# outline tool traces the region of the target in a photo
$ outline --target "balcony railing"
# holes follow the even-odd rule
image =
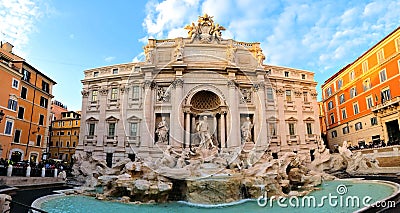
[[[292,143],[300,144],[298,143],[300,143],[299,136],[297,135],[287,135],[287,143],[288,145],[292,145]]]
[[[273,135],[275,136],[271,136],[269,137],[271,145],[272,144],[276,144],[278,146],[282,145],[281,144],[280,136],[278,135]]]
[[[84,146],[92,145],[96,145],[97,141],[97,135],[85,135],[84,138]]]
[[[371,107],[371,111],[375,113],[379,112],[379,111],[391,106],[395,106],[399,105],[400,99],[399,95],[398,97],[396,97],[390,100],[385,101],[382,103],[375,106]]]
[[[139,146],[140,144],[140,136],[126,136],[125,145],[127,147],[131,146],[129,145]]]
[[[315,134],[306,134],[305,136],[305,140],[307,144],[312,142],[316,143],[318,139],[318,136]]]
[[[114,135],[105,135],[104,138],[104,143],[105,143],[104,145],[106,146],[110,144],[111,145],[116,146],[118,141],[118,136]]]

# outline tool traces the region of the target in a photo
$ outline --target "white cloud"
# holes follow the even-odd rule
[[[117,57],[111,56],[107,57],[105,57],[104,60],[106,62],[111,62],[112,61]]]
[[[42,5],[32,0],[0,0],[0,40],[7,41],[13,44],[15,48],[14,49],[17,54],[24,55],[23,51],[20,51],[25,48],[23,47],[29,43],[29,35],[36,30],[35,25],[37,22],[43,15],[41,8]]]

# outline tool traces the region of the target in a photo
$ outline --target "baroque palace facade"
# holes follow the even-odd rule
[[[399,85],[400,75],[400,28],[397,28],[350,64],[345,67],[324,82],[322,86],[323,109],[326,122],[328,141],[331,148],[342,144],[343,141],[347,141],[354,146],[365,146],[371,143],[390,142],[398,141],[400,138],[399,123],[400,117],[399,99],[400,93]]]
[[[199,21],[185,27],[189,32],[189,37],[162,40],[150,39],[144,48],[145,58],[143,62],[120,64],[96,68],[84,71],[81,128],[79,140],[76,152],[89,156],[95,156],[106,161],[108,166],[112,166],[123,158],[156,158],[162,156],[169,147],[192,151],[199,147],[217,147],[222,152],[228,152],[246,147],[262,152],[268,151],[277,159],[286,152],[296,152],[310,162],[320,136],[316,87],[313,72],[263,64],[264,57],[259,43],[249,43],[221,38],[221,31],[225,30],[222,26],[215,24],[211,16],[205,15],[199,17]]]

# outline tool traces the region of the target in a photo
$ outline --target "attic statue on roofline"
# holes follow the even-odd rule
[[[187,25],[184,29],[188,30],[188,37],[191,38],[190,43],[191,43],[196,39],[197,39],[202,43],[209,43],[214,41],[218,42],[222,40],[221,35],[222,35],[221,31],[226,30],[224,27],[214,23],[214,22],[212,18],[214,17],[207,14],[202,15],[204,16],[199,16],[197,26],[193,21],[191,25]]]

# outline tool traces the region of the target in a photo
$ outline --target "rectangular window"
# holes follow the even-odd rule
[[[349,127],[347,126],[342,129],[343,134],[348,134],[349,132]]]
[[[133,90],[132,99],[134,100],[138,100],[139,98],[139,86],[133,86]]]
[[[334,130],[331,132],[331,136],[332,138],[336,138],[337,136],[337,132],[338,131]]]
[[[383,103],[390,100],[391,98],[390,89],[388,88],[386,89],[381,92],[381,96],[382,102]]]
[[[356,87],[354,87],[350,89],[350,98],[355,98],[353,97],[357,96],[357,92]]]
[[[363,83],[363,87],[364,91],[366,91],[370,89],[371,87],[370,79],[365,79]]]
[[[98,77],[99,76],[99,72],[93,72],[93,77]]]
[[[274,99],[273,93],[273,89],[271,88],[267,88],[267,100],[269,101],[273,101]]]
[[[113,70],[112,68],[112,73],[114,74],[118,74],[118,68],[114,68]]]
[[[379,64],[383,62],[384,60],[384,49],[382,49],[378,51],[377,54],[377,59]]]
[[[7,120],[6,123],[4,133],[6,135],[11,135],[13,126],[13,121],[9,120]]]
[[[327,98],[328,96],[329,98],[332,94],[332,89],[331,88],[327,88],[326,91]]]
[[[22,99],[26,99],[27,97],[27,88],[23,87],[21,89],[21,97]]]
[[[111,91],[111,95],[110,99],[112,100],[116,100],[118,97],[118,88],[112,88]]]
[[[39,125],[44,125],[44,115],[41,115],[40,113],[39,118]]]
[[[94,102],[98,100],[98,91],[97,90],[93,90],[92,92],[92,96],[91,100]]]
[[[367,98],[366,96],[366,102],[368,110],[369,109],[374,106],[373,101],[373,100],[372,96],[368,96]]]
[[[40,106],[46,108],[48,107],[48,99],[43,97],[41,97],[40,100]]]
[[[400,52],[400,37],[395,40],[396,50],[398,52]]]
[[[361,122],[357,122],[355,125],[355,129],[356,131],[362,129],[362,123]]]
[[[334,124],[335,122],[334,114],[332,112],[330,115],[331,124]]]
[[[276,123],[269,123],[268,127],[269,125],[269,130],[270,136],[276,136],[276,131],[277,133],[276,128]]]
[[[369,120],[371,121],[371,126],[373,126],[378,124],[377,119],[377,117],[373,117]]]
[[[61,130],[60,135],[64,135],[64,131],[62,131]]]
[[[304,102],[308,102],[308,92],[303,92],[303,100]]]
[[[342,79],[340,79],[337,81],[337,85],[338,89],[341,89],[343,83]]]
[[[355,72],[353,69],[349,74],[349,80],[352,81],[355,79]]]
[[[130,136],[135,136],[139,135],[136,133],[138,133],[137,129],[138,131],[138,123],[131,123],[130,126]]]
[[[306,75],[305,74],[301,74],[302,79],[305,80],[306,79]]]
[[[89,135],[88,133],[89,136],[94,136],[95,132],[95,124],[94,123],[90,123],[89,126],[89,133],[88,131]]]
[[[345,102],[345,98],[344,94],[342,94],[339,96],[339,100],[340,104],[344,103]]]
[[[15,131],[13,142],[15,143],[19,143],[20,142],[21,130],[17,129]]]
[[[368,67],[368,61],[367,60],[363,62],[362,65],[362,69],[363,73],[367,72],[369,68]]]
[[[12,99],[9,99],[8,104],[8,109],[10,109],[14,111],[16,111],[17,105],[17,101]]]
[[[15,79],[13,79],[12,82],[12,88],[18,89],[19,87],[18,88],[19,84],[19,81]]]
[[[312,124],[310,123],[306,123],[307,133],[308,134],[310,135],[313,134],[312,129]]]
[[[284,72],[285,77],[289,77],[289,72],[287,71]]]
[[[42,80],[42,90],[48,93],[49,93],[49,84],[46,82]]]
[[[328,103],[328,110],[331,110],[333,107],[333,103],[334,102],[330,101]]]
[[[346,119],[347,117],[347,113],[345,108],[341,110],[342,114],[342,119]]]
[[[109,123],[108,128],[109,126],[108,131],[108,136],[115,136],[115,123]]]
[[[286,90],[286,100],[287,102],[291,102],[292,101],[291,94],[291,90]]]
[[[20,119],[24,119],[24,108],[23,107],[19,107],[18,112],[18,116],[16,116]]]
[[[359,110],[358,103],[354,103],[353,105],[353,109],[354,115],[358,114],[359,112]]]
[[[41,144],[42,136],[41,135],[37,135],[36,146],[40,146]]]
[[[289,130],[289,134],[293,136],[294,135],[295,135],[294,123],[290,123],[288,124]]]
[[[380,71],[379,74],[380,81],[381,83],[387,80],[386,71],[385,69],[384,69]]]
[[[23,70],[23,75],[22,79],[25,81],[29,82],[30,81],[31,73],[28,71],[24,69]]]

